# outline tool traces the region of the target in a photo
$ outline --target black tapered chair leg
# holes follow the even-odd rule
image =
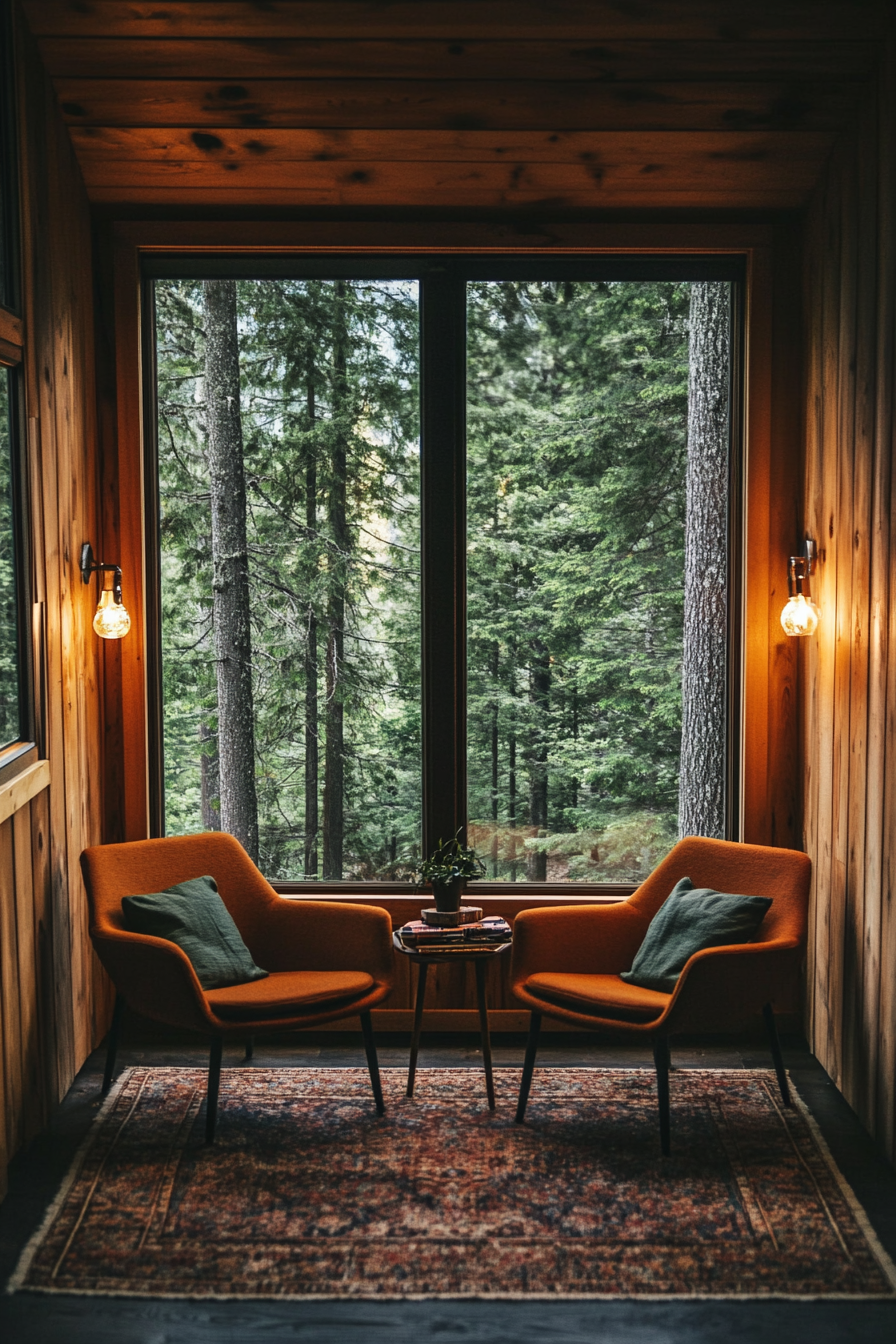
[[[770,1003],[763,1006],[763,1012],[769,1039],[769,1043],[783,1103],[787,1107],[792,1107],[792,1100],[773,1008]]]
[[[668,1156],[671,1150],[670,1139],[670,1101],[669,1082],[670,1054],[668,1036],[655,1037],[653,1044],[653,1050],[656,1072],[661,1144],[662,1155]]]
[[[217,1116],[221,1068],[223,1049],[223,1037],[213,1037],[211,1042],[209,1060],[207,1091],[205,1140],[207,1144],[211,1144],[214,1139]]]
[[[122,1017],[125,1004],[124,998],[120,993],[116,993],[112,1022],[110,1028],[107,1039],[107,1050],[102,1089],[102,1096],[108,1095],[113,1079]]]
[[[244,1062],[252,1061],[254,1054],[254,1038],[248,1037],[245,1043],[245,1049]]]
[[[535,1066],[542,1019],[542,1014],[534,1009],[531,1013],[529,1033],[515,1119],[516,1124],[523,1123]]]
[[[385,1109],[382,1092],[376,1047],[370,1011],[361,1012],[360,1016],[368,1067],[374,1096],[377,1113],[382,1115]]]

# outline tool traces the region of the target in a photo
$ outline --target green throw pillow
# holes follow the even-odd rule
[[[214,989],[253,981],[267,976],[268,972],[256,965],[219,893],[213,877],[204,876],[181,883],[158,893],[128,896],[122,899],[123,922],[129,931],[159,937],[176,943],[188,955],[203,989]]]
[[[630,970],[622,973],[621,978],[630,984],[671,994],[686,963],[693,954],[703,949],[753,941],[772,898],[721,893],[709,888],[694,888],[689,877],[680,880],[653,918]]]

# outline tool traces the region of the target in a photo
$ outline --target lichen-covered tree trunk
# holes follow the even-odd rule
[[[725,812],[725,745],[729,436],[729,285],[721,281],[692,284],[689,323],[688,452],[687,469],[683,655],[682,668],[682,732],[679,794],[679,835],[724,836]]]
[[[510,846],[509,857],[511,865],[510,880],[515,883],[517,877],[517,864],[516,860],[517,846],[516,826],[517,822],[517,746],[515,713],[512,704],[509,713],[508,746],[508,824],[510,832]],[[511,692],[514,690],[512,675],[509,684]]]
[[[344,732],[343,667],[347,569],[350,540],[347,522],[347,441],[348,392],[346,383],[348,331],[346,308],[346,284],[340,280],[336,285],[333,398],[334,433],[327,507],[331,542],[329,591],[327,605],[325,774],[323,797],[323,877],[342,878],[344,837]]]
[[[550,704],[551,676],[549,655],[542,640],[534,639],[532,645],[530,680],[530,698],[534,711],[534,723],[529,760],[529,822],[538,834],[543,834],[547,826],[548,796],[548,713]],[[532,881],[545,881],[547,874],[547,856],[545,852],[531,851],[527,855],[527,880]]]
[[[246,498],[240,406],[239,356],[235,280],[204,281],[205,365],[212,534],[212,578],[218,718],[218,742],[220,819],[222,829],[237,837],[254,861],[258,862],[258,826],[255,766],[250,603],[246,521]]]
[[[213,803],[219,794],[218,771],[218,760],[216,748],[213,755],[203,747],[214,739],[208,724],[202,721],[199,728],[200,750],[200,805],[202,825],[205,830],[220,830],[220,813]]]
[[[317,618],[314,604],[309,604],[307,618],[305,660],[305,758],[304,781],[304,875],[316,878],[318,871],[318,782],[319,762],[318,739],[318,687]],[[317,467],[315,447],[312,440],[309,445],[305,472],[306,526],[310,540],[316,530]],[[309,425],[313,427],[316,417],[314,374],[311,370],[307,391],[307,406]]]
[[[490,708],[491,726],[491,809],[492,830],[491,851],[492,876],[497,879],[499,846],[498,831],[499,806],[499,705],[497,698],[492,701]],[[492,660],[492,685],[497,689],[499,676],[500,656],[499,645],[495,643],[493,651]]]

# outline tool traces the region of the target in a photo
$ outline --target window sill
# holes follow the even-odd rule
[[[3,786],[38,760],[38,749],[34,742],[24,742],[20,741],[12,744],[0,750],[0,786]]]
[[[0,826],[50,785],[50,761],[36,759],[37,748],[31,743],[24,750],[5,753],[0,759]],[[7,758],[10,754],[14,757],[10,762]]]
[[[603,891],[593,888],[589,891],[575,890],[560,895],[535,889],[524,892],[510,889],[496,894],[472,891],[465,893],[464,901],[481,905],[486,915],[500,915],[511,921],[523,910],[564,905],[598,905],[615,904],[624,900],[636,887],[622,888],[617,886]],[[313,900],[381,907],[390,914],[394,928],[418,916],[421,908],[432,903],[431,893],[423,891],[407,893],[384,885],[378,890],[372,890],[368,884],[364,891],[335,892],[321,884],[322,890],[312,890],[303,884],[273,883],[275,890],[287,900]]]

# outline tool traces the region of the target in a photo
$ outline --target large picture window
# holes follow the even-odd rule
[[[19,595],[17,589],[18,552],[14,497],[14,450],[15,442],[13,406],[14,370],[0,366],[0,750],[19,740],[22,735],[23,690],[20,663]]]
[[[26,572],[19,402],[18,398],[22,329],[12,316],[19,308],[18,197],[11,6],[0,0],[0,751],[24,740],[30,727],[28,656],[23,619],[24,602],[23,581]]]
[[[731,351],[739,294],[737,266],[729,260],[502,264],[453,258],[406,265],[321,263],[290,274],[238,276],[200,267],[153,279],[156,451],[148,485],[158,501],[158,531],[150,530],[160,587],[158,731],[162,745],[156,830],[177,833],[220,827],[237,834],[271,879],[394,883],[440,840],[462,828],[485,860],[488,882],[549,884],[637,882],[683,831],[725,835],[731,810],[732,533],[733,415]]]

